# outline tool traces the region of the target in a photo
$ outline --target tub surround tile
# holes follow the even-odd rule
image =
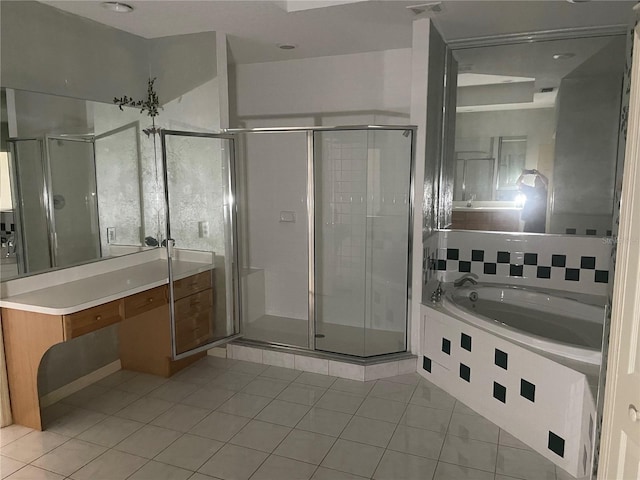
[[[601,238],[571,237],[536,237],[524,235],[502,235],[498,233],[462,231],[437,233],[439,244],[448,247],[438,249],[426,263],[427,273],[422,276],[429,279],[435,271],[443,281],[453,281],[466,272],[478,274],[481,281],[504,283],[527,286],[532,286],[605,296],[609,269],[611,245],[607,245]],[[447,254],[449,250],[457,250],[457,258]]]
[[[588,421],[589,414],[595,407],[585,375],[449,316],[443,312],[425,306],[422,317],[427,319],[422,331],[422,349],[431,361],[431,371],[420,369],[420,374],[473,408],[476,413],[456,402],[447,436],[488,443],[495,443],[499,441],[498,427],[507,428],[547,459],[576,476],[583,475],[591,464]],[[442,339],[462,338],[462,334],[472,338],[472,351],[451,345],[450,355],[442,351]],[[419,385],[409,404],[434,407],[430,389],[424,393]],[[570,398],[576,392],[583,392],[582,405],[564,402],[558,403],[556,398]],[[445,445],[440,462],[457,463],[444,454],[454,447]],[[488,428],[476,427],[475,423],[484,421],[484,417],[496,424]],[[486,470],[478,464],[461,463],[462,466]],[[460,420],[465,414],[473,419],[465,423]],[[447,441],[451,444],[459,441],[454,438]]]

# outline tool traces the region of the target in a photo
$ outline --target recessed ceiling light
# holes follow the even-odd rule
[[[575,56],[575,54],[573,53],[557,53],[553,55],[553,59],[556,60],[564,60],[569,59]]]
[[[133,7],[127,4],[118,2],[102,2],[101,4],[103,8],[119,13],[131,13],[134,9]]]
[[[296,48],[298,46],[294,44],[277,44],[278,48],[285,50],[292,50]]]

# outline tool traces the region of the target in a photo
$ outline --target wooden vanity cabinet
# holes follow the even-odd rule
[[[458,211],[454,210],[452,213],[452,220],[451,229],[468,230],[497,231],[503,231],[516,232],[520,230],[520,212],[517,210],[476,211]]]
[[[67,315],[53,315],[2,308],[2,328],[13,418],[15,423],[42,431],[37,376],[42,357],[55,344],[62,343],[113,324],[119,324],[119,352],[122,368],[130,370],[168,377],[206,355],[206,350],[179,360],[172,360],[171,343],[171,330],[168,287],[164,285],[110,302]],[[213,333],[213,297],[212,272],[208,271],[174,282],[176,322],[176,339],[179,352],[191,350],[210,341]]]

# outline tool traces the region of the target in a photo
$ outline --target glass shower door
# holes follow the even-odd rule
[[[237,290],[237,255],[235,242],[234,169],[234,141],[232,136],[203,133],[162,130],[161,135],[162,153],[165,179],[166,223],[166,245],[169,270],[169,289],[172,335],[172,353],[174,359],[179,359],[200,351],[225,343],[239,336],[239,309]]]
[[[45,140],[47,149],[49,186],[49,207],[52,232],[53,254],[53,266],[64,267],[101,258],[100,234],[97,195],[95,158],[93,140],[79,137],[57,137],[47,136]]]
[[[13,139],[9,141],[11,174],[15,225],[15,235],[14,242],[18,273],[38,272],[52,267],[48,211],[48,200],[43,145],[41,139]]]
[[[406,351],[408,297],[410,267],[408,262],[410,245],[411,207],[412,130],[392,129],[351,129],[314,131],[315,223],[315,310],[316,349],[336,353],[365,357]]]

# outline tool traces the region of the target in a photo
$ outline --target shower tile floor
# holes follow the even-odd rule
[[[2,478],[31,480],[42,479],[105,480],[136,479],[163,480],[307,480],[356,480],[365,478],[396,480],[510,480],[568,480],[573,478],[513,437],[415,373],[369,382],[360,382],[265,365],[208,356],[170,379],[121,370],[43,410],[46,428],[43,433],[15,425],[0,430],[0,470]]]
[[[363,356],[370,356],[405,350],[405,336],[404,332],[349,326],[332,323],[324,322],[319,324],[317,333],[325,336],[316,338],[316,349],[325,351]],[[276,343],[306,348],[308,344],[308,321],[300,319],[270,315],[264,315],[254,321],[244,324],[244,338],[272,343]]]

